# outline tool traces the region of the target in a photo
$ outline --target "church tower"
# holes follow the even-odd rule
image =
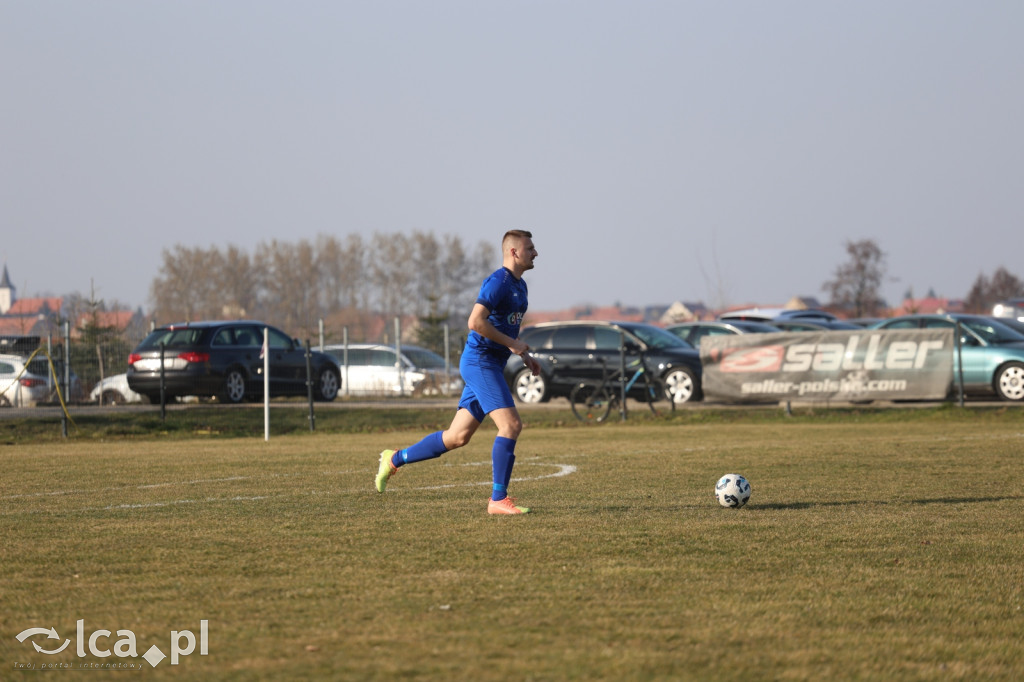
[[[6,315],[15,301],[15,288],[11,283],[8,272],[7,265],[4,264],[2,279],[0,279],[0,314]]]

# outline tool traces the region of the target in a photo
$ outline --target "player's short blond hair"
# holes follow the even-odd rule
[[[506,232],[502,240],[502,250],[505,251],[508,247],[509,243],[514,240],[516,241],[527,238],[532,239],[532,234],[530,231],[514,229]]]

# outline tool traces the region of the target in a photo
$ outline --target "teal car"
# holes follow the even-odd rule
[[[964,393],[974,395],[994,395],[1006,401],[1024,402],[1024,334],[991,317],[965,314],[920,314],[902,316],[881,321],[871,327],[878,330],[952,328],[959,324],[961,331],[961,352],[963,360],[963,373]],[[954,382],[959,381],[959,360],[954,352]]]

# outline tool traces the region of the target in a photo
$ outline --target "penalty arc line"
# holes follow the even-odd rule
[[[529,476],[512,478],[511,482],[521,482],[563,477],[575,473],[577,469],[576,465],[558,464],[551,464],[540,462],[533,462],[527,461],[520,464],[526,466],[553,466],[558,467],[557,471],[553,473],[536,476]],[[439,490],[463,487],[469,487],[492,486],[492,481],[485,481],[483,482],[477,482],[448,484],[429,486],[422,486],[411,488],[405,488],[405,490]],[[488,462],[479,462],[462,465],[465,466],[486,466],[491,464]]]
[[[173,506],[209,503],[254,502],[285,496],[284,494],[267,495],[193,498],[147,502],[113,504],[100,507],[84,507],[76,511],[106,511],[155,509]],[[575,473],[577,469],[576,465],[549,463],[528,460],[520,463],[521,466],[541,466],[556,467],[557,470],[551,473],[532,476],[522,476],[511,479],[514,483],[564,477]],[[493,485],[489,480],[407,488],[403,490],[439,490],[463,487],[479,487]],[[219,479],[206,479],[201,482],[231,482],[257,477],[238,476]],[[123,487],[120,489],[153,489],[176,484],[151,484],[137,486]],[[461,466],[490,466],[491,462],[476,462],[458,465]],[[57,495],[63,492],[37,493],[37,495]],[[315,494],[317,491],[305,491],[304,494]],[[199,480],[186,482],[194,485]],[[118,488],[107,488],[102,491],[112,490]],[[276,478],[283,475],[271,475]]]

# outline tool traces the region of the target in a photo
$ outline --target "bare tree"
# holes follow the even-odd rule
[[[216,281],[216,287],[221,308],[220,316],[227,319],[236,318],[244,318],[252,314],[256,306],[262,284],[259,272],[253,265],[251,257],[236,246],[229,245],[226,252],[221,256],[221,265],[220,269],[208,275]]]
[[[1018,278],[1009,272],[1003,267],[999,267],[990,280],[983,274],[979,274],[967,296],[964,307],[970,312],[988,314],[996,302],[1012,298],[1024,297],[1024,283]]]
[[[415,309],[416,297],[415,287],[416,281],[415,270],[420,265],[414,261],[414,249],[408,236],[399,233],[388,235],[375,233],[371,242],[370,252],[369,279],[373,289],[377,311],[388,316],[403,316]]]
[[[188,321],[221,317],[221,297],[217,281],[210,275],[223,269],[223,257],[217,249],[189,248],[179,244],[170,249],[164,249],[162,253],[163,263],[151,286],[151,297],[156,318],[165,321]]]
[[[315,282],[316,265],[312,245],[307,239],[294,244],[273,241],[258,245],[254,263],[262,275],[262,287],[260,301],[261,316],[268,321],[275,321],[289,333],[311,333],[316,327],[320,311],[317,306],[318,292]]]
[[[368,248],[359,234],[348,234],[343,242],[332,236],[319,236],[314,243],[304,240],[294,243],[274,241],[257,244],[253,256],[233,245],[222,251],[216,248],[190,248],[180,245],[164,250],[162,266],[150,289],[155,317],[163,322],[209,319],[255,317],[280,326],[292,333],[314,333],[320,318],[369,328],[374,313],[393,316],[450,314],[454,306],[463,307],[468,292],[493,268],[493,247],[482,243],[470,255],[457,236],[440,239],[429,233],[415,232],[411,234],[375,234]]]
[[[445,238],[445,257],[443,267],[446,277],[445,285],[441,293],[440,306],[461,318],[468,315],[471,302],[476,294],[475,290],[486,275],[493,271],[498,260],[495,255],[496,247],[483,242],[477,244],[473,252],[469,253],[459,238],[455,236]]]
[[[822,289],[831,296],[831,306],[851,310],[854,317],[859,317],[876,315],[884,305],[879,290],[886,273],[885,254],[872,239],[857,241],[846,241],[846,250],[850,260],[836,268],[834,279],[826,282]]]
[[[435,236],[431,233],[425,233],[417,231],[412,234],[411,247],[413,251],[413,262],[415,262],[416,288],[422,299],[430,298],[436,301],[440,299],[447,275],[443,268],[441,250],[441,245]],[[427,314],[427,309],[420,303],[414,312],[419,315]]]

